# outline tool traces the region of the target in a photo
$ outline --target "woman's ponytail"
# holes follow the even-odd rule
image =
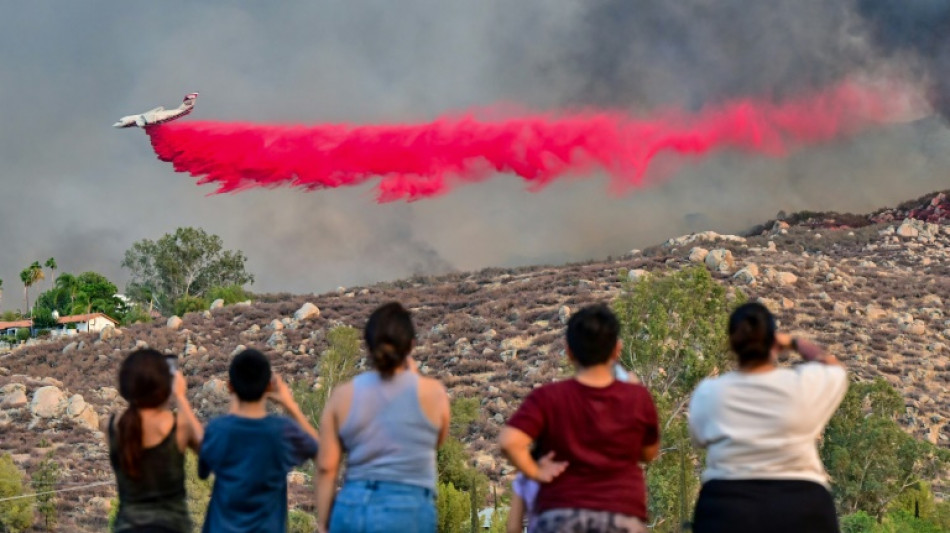
[[[116,423],[117,435],[117,449],[120,467],[125,474],[134,479],[141,475],[141,463],[144,452],[143,443],[143,422],[140,409],[159,408],[166,404],[171,394],[172,375],[164,355],[156,350],[142,349],[132,352],[123,362],[119,369],[118,382],[120,395],[128,402],[129,406]]]
[[[141,475],[140,466],[143,453],[142,436],[142,419],[138,409],[131,404],[118,420],[117,425],[117,440],[120,466],[125,474],[134,479]]]

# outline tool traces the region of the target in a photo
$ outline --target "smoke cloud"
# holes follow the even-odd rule
[[[431,122],[443,114],[507,103],[547,113],[607,106],[641,117],[668,107],[694,112],[744,97],[779,102],[853,78],[909,80],[932,91],[934,104],[944,111],[946,49],[909,38],[916,32],[887,30],[893,16],[855,0],[776,0],[760,5],[738,0],[661,2],[606,0],[461,0],[449,3],[421,0],[349,2],[345,0],[273,6],[224,2],[115,3],[96,0],[76,5],[43,1],[0,4],[0,215],[0,279],[4,279],[3,309],[22,307],[18,272],[34,260],[55,256],[64,271],[98,270],[122,283],[121,254],[134,242],[192,224],[223,236],[226,246],[246,251],[260,291],[319,291],[418,273],[587,259],[624,252],[691,230],[738,231],[786,209],[866,210],[950,186],[950,134],[941,120],[922,117],[774,159],[727,150],[685,167],[672,178],[620,197],[606,194],[605,177],[596,173],[554,183],[531,196],[517,180],[489,179],[426,202],[375,204],[372,184],[303,194],[298,191],[268,190],[212,196],[156,159],[138,134],[108,127],[120,116],[178,102],[184,93],[200,90],[202,98],[189,119],[301,124]],[[919,15],[921,23],[935,23],[940,17],[923,15],[925,2],[883,2]]]

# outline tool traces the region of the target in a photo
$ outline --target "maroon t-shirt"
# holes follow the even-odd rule
[[[642,448],[658,442],[657,414],[650,392],[641,385],[617,381],[606,387],[598,388],[584,385],[573,379],[546,385],[533,390],[507,424],[525,433],[541,444],[541,452],[555,452],[554,460],[570,462],[568,468],[551,483],[541,485],[536,508],[539,513],[552,509],[575,508],[605,511],[634,516],[647,521],[645,480],[639,462]]]

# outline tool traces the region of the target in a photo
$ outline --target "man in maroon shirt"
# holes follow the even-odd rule
[[[620,355],[619,324],[613,313],[604,305],[585,307],[570,318],[567,330],[567,354],[576,370],[574,378],[538,387],[529,395],[501,432],[500,445],[506,456],[525,476],[541,484],[536,506],[536,533],[551,533],[575,531],[622,533],[645,533],[647,517],[645,479],[639,463],[654,460],[659,448],[657,414],[651,395],[642,385],[615,380],[613,367]],[[536,440],[545,454],[539,462],[531,459],[530,446]]]

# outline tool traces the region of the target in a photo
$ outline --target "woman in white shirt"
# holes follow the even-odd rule
[[[849,382],[842,363],[814,343],[777,332],[773,315],[762,304],[750,303],[736,308],[729,321],[730,344],[738,359],[738,370],[704,380],[693,393],[689,408],[689,428],[694,444],[707,450],[706,467],[702,475],[702,487],[696,508],[693,527],[695,533],[731,532],[810,533],[839,532],[829,479],[819,457],[817,441],[845,394]],[[788,349],[796,350],[807,362],[790,368],[777,366],[777,354]]]

